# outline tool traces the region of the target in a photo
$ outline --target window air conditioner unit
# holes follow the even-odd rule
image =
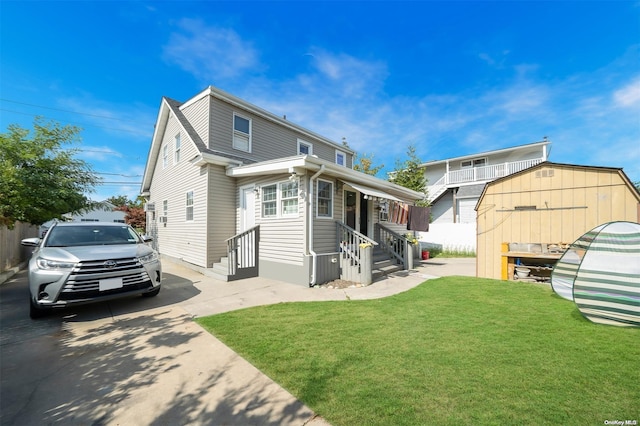
[[[159,216],[159,222],[162,223],[167,223],[167,216]]]

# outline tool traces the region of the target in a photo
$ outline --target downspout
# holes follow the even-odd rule
[[[321,165],[319,170],[310,178],[309,183],[309,189],[308,193],[309,197],[308,210],[307,208],[309,228],[308,235],[308,242],[309,252],[312,257],[312,274],[309,286],[312,287],[315,285],[317,277],[317,253],[313,250],[314,232],[313,216],[314,186],[315,188],[314,182],[317,177],[325,170],[325,165]]]

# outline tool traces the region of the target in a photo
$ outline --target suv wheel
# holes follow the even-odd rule
[[[149,292],[145,293],[142,294],[143,297],[153,297],[158,295],[160,291],[160,285],[153,290]]]
[[[30,297],[30,318],[32,319],[36,319],[41,318],[47,315],[48,311],[37,306]]]

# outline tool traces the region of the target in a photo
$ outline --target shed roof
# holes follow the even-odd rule
[[[532,171],[537,169],[548,168],[562,168],[609,171],[613,173],[619,174],[629,189],[634,195],[638,202],[640,203],[640,193],[621,168],[598,166],[592,166],[557,163],[546,161],[512,174],[502,177],[490,182],[486,183],[476,206],[475,209],[477,212],[478,207],[482,202],[489,188],[500,183]]]

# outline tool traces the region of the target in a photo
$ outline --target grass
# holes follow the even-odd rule
[[[199,323],[334,425],[430,425],[468,424],[603,425],[605,420],[640,420],[640,330],[592,324],[581,316],[574,304],[554,295],[550,289],[537,285],[464,277],[447,277],[428,281],[410,291],[384,299],[369,301],[290,303],[248,309],[198,319]]]
[[[433,248],[426,249],[430,252],[430,258],[434,258],[438,257],[445,258],[469,258],[476,257],[476,253],[472,250],[460,249],[453,249],[449,248],[445,249]]]

